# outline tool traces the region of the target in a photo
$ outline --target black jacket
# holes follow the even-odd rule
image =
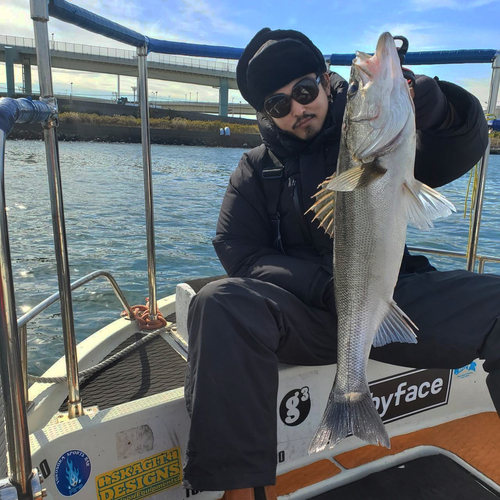
[[[335,171],[339,149],[342,119],[345,105],[347,82],[333,72],[330,78],[333,99],[323,129],[312,141],[306,142],[279,130],[265,116],[258,114],[258,122],[264,144],[244,154],[231,178],[221,207],[214,244],[217,255],[229,276],[250,277],[273,283],[289,291],[309,305],[324,307],[324,295],[332,280],[332,241],[306,211],[312,204],[312,198],[319,184]],[[447,82],[437,82],[459,115],[452,128],[438,131],[418,131],[414,177],[432,187],[441,186],[458,178],[470,169],[483,154],[487,144],[487,125],[479,101],[464,89]],[[266,148],[269,148],[285,166],[278,206],[283,253],[273,246],[275,235],[268,213],[264,188],[262,170],[273,165]],[[413,272],[428,266],[426,258],[404,255],[402,273]]]

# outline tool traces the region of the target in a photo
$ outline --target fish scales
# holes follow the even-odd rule
[[[333,236],[334,284],[338,322],[338,353],[336,377],[322,420],[309,448],[310,453],[332,447],[351,433],[370,443],[390,446],[389,436],[371,399],[366,372],[370,349],[391,342],[416,342],[415,326],[392,299],[403,254],[408,221],[422,229],[432,228],[432,219],[454,212],[454,206],[438,193],[413,178],[416,143],[414,108],[407,82],[403,77],[394,41],[390,33],[382,33],[374,56],[358,52],[352,66],[343,125],[337,172],[328,183],[323,183],[317,197],[318,203],[313,207],[322,226]],[[329,198],[332,209],[326,211]]]

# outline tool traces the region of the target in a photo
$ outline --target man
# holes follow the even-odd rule
[[[188,321],[190,343],[185,398],[192,418],[185,471],[185,485],[197,490],[225,490],[228,500],[260,500],[273,498],[276,475],[276,402],[279,362],[306,365],[330,364],[336,361],[336,318],[332,272],[332,241],[307,213],[318,185],[336,169],[347,82],[335,73],[328,74],[322,54],[304,34],[289,30],[272,31],[265,28],[254,37],[244,51],[237,68],[238,86],[244,98],[255,108],[264,144],[244,154],[231,179],[221,208],[214,245],[219,258],[230,277],[205,286],[192,301]],[[479,357],[486,359],[485,369],[490,372],[488,381],[495,403],[500,411],[500,276],[476,275],[464,271],[436,272],[425,257],[405,254],[395,295],[396,302],[419,327],[418,345],[392,344],[371,351],[374,359],[418,368],[439,367],[456,369]],[[487,143],[487,126],[478,99],[453,84],[418,75],[413,89],[418,133],[415,173],[419,180],[433,187],[449,183],[470,169],[482,155]]]

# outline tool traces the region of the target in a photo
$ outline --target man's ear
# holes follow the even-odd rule
[[[326,92],[327,96],[330,96],[331,92],[330,84],[330,80],[329,76],[327,72],[326,72],[321,75],[321,83]]]

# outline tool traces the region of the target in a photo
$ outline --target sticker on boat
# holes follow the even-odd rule
[[[97,500],[136,500],[150,496],[164,490],[181,484],[182,478],[182,472],[180,448],[177,447],[109,471],[96,477]]]
[[[282,400],[280,406],[279,411],[280,417],[284,424],[288,426],[296,426],[301,424],[308,417],[311,407],[310,391],[308,386],[294,389],[287,393]]]
[[[372,398],[383,422],[390,422],[448,404],[451,382],[451,369],[422,369],[403,373],[369,383],[370,387]]]
[[[64,496],[72,496],[79,492],[86,484],[89,478],[91,471],[91,463],[89,457],[83,452],[79,450],[71,450],[64,453],[57,461],[54,471],[54,478],[57,489]]]
[[[476,371],[477,364],[474,360],[472,363],[461,368],[455,369],[453,371],[454,375],[455,375],[460,378],[466,378],[475,373]]]

